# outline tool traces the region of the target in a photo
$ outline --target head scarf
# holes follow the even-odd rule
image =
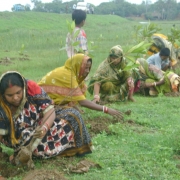
[[[23,83],[24,81],[23,97],[21,103],[13,117],[11,111],[7,104],[4,100],[5,100],[2,93],[1,95],[0,93],[0,105],[4,111],[4,112],[6,115],[9,121],[10,127],[10,132],[8,132],[10,136],[12,146],[13,145],[18,144],[18,140],[15,136],[14,120],[18,117],[23,108],[26,101],[26,86],[25,79],[21,76],[21,74],[15,71],[9,71],[5,73],[0,77],[0,85],[1,83],[1,82],[4,76],[11,73],[16,73],[21,77],[22,77]],[[0,86],[1,88],[1,84]]]
[[[109,55],[110,56],[122,57],[123,55],[123,51],[121,46],[119,45],[115,45],[117,46],[113,46],[110,50]]]
[[[123,56],[123,51],[121,46],[119,45],[115,45],[117,46],[113,46],[110,50],[109,55],[107,59],[107,60],[112,68],[121,69],[119,68],[123,69],[125,66],[125,60]],[[114,57],[121,58],[121,62],[117,65],[114,65],[111,61],[111,57]]]
[[[92,60],[91,58],[83,54],[76,54],[71,58],[67,59],[67,60],[64,65],[64,66],[57,68],[46,74],[48,75],[44,76],[38,84],[46,91],[50,97],[55,103],[56,104],[66,104],[70,102],[75,102],[86,99],[85,96],[86,86],[84,82],[85,76],[83,76],[88,60]]]

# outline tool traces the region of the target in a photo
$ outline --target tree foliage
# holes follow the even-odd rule
[[[178,4],[176,0],[159,0],[152,4],[151,4],[146,0],[142,0],[142,4],[134,4],[127,2],[124,0],[112,0],[110,1],[101,3],[99,6],[95,7],[95,13],[98,14],[114,14],[123,17],[129,17],[134,16],[138,17],[143,15],[147,20],[161,19],[162,20],[172,20],[178,17],[180,9],[180,4],[179,2]],[[32,0],[30,1],[34,4],[34,8],[31,10],[34,11],[47,12],[58,13],[72,13],[72,10],[73,4],[78,4],[76,3],[83,0],[75,0],[67,2],[63,2],[62,0],[53,0],[52,2],[48,3],[42,3],[41,0]],[[95,6],[92,4],[90,4],[90,6]]]

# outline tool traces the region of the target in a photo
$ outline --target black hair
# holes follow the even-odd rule
[[[22,78],[19,74],[15,73],[9,73],[5,75],[4,75],[0,83],[0,91],[1,95],[4,95],[5,91],[10,85],[14,86],[14,85],[24,88],[24,82]]]
[[[87,62],[91,62],[92,65],[92,59],[90,57]]]
[[[86,19],[86,12],[82,10],[78,9],[77,9],[73,11],[72,16],[72,20],[75,21],[76,26],[77,25],[82,24],[80,23]]]
[[[162,48],[160,51],[160,56],[170,56],[170,52],[169,48]]]

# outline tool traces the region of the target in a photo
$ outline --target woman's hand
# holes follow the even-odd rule
[[[45,129],[42,127],[38,126],[35,131],[33,136],[34,138],[38,138],[42,139],[46,133],[46,129]]]
[[[117,110],[116,110],[109,108],[108,107],[108,112],[107,113],[113,116],[122,120],[123,120],[124,116],[123,118],[123,113]]]
[[[95,98],[91,101],[97,104],[99,104],[100,98],[98,99],[99,98]]]
[[[94,95],[94,100],[93,98],[92,102],[99,104],[100,100],[100,96],[98,95]]]

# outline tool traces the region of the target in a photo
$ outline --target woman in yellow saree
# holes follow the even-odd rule
[[[119,117],[120,119],[123,118],[123,114],[119,111],[96,104],[86,99],[85,94],[87,88],[85,83],[84,80],[86,78],[90,71],[92,63],[92,59],[89,57],[83,54],[76,54],[71,58],[67,59],[64,65],[65,66],[59,67],[57,68],[48,73],[41,80],[38,84],[43,88],[54,102],[57,105],[73,106],[76,104],[80,104],[80,105],[93,110],[102,111],[111,115]]]

